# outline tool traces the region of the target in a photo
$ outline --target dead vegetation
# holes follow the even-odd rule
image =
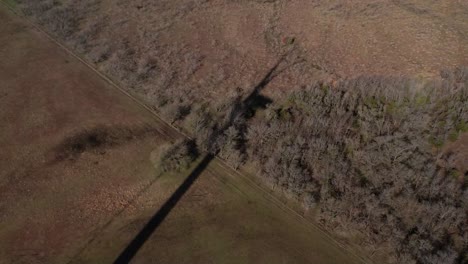
[[[218,154],[236,168],[247,162],[256,164],[259,176],[275,188],[302,202],[305,206],[319,208],[318,221],[335,233],[354,238],[375,257],[384,258],[390,263],[466,263],[468,247],[467,213],[468,207],[467,173],[448,166],[438,166],[443,161],[451,158],[441,151],[448,143],[457,141],[468,129],[468,69],[463,67],[442,72],[440,79],[425,81],[400,77],[366,76],[339,80],[333,85],[328,82],[316,81],[305,87],[292,87],[264,111],[254,116],[232,115],[240,106],[245,87],[234,93],[219,92],[215,89],[227,82],[232,90],[239,84],[232,79],[243,79],[233,72],[232,76],[219,65],[210,68],[202,79],[193,78],[206,59],[199,50],[177,43],[170,47],[159,45],[156,38],[162,33],[137,29],[138,40],[143,45],[131,45],[131,41],[123,36],[120,42],[101,41],[114,31],[103,20],[90,25],[81,21],[100,1],[72,1],[64,3],[50,0],[34,1],[21,0],[24,12],[34,18],[42,25],[84,54],[102,70],[134,91],[157,109],[168,121],[188,129],[196,138],[196,144],[181,141],[170,149],[160,158],[165,170],[178,170],[185,167],[196,158],[194,148]],[[72,157],[78,153],[111,144],[116,139],[111,132],[82,133],[66,142],[60,152],[62,157]],[[202,1],[194,3],[190,10],[202,5]],[[131,24],[128,20],[122,19],[120,26]],[[342,64],[338,59],[329,65]],[[216,94],[223,99],[211,100]],[[236,57],[229,54],[223,59]]]
[[[346,237],[351,237],[374,255],[391,263],[462,263],[466,261],[467,209],[466,199],[468,194],[466,171],[457,171],[456,167],[438,165],[444,156],[442,148],[467,132],[468,110],[468,69],[462,67],[452,71],[444,71],[442,79],[429,82],[422,82],[410,78],[392,77],[363,77],[340,81],[335,85],[317,83],[289,93],[284,100],[271,103],[265,111],[252,117],[243,112],[239,115],[231,114],[241,111],[240,97],[233,97],[218,106],[197,107],[185,120],[196,136],[198,145],[205,151],[217,153],[236,168],[247,161],[253,163],[259,169],[258,176],[262,178],[271,186],[302,202],[307,207],[318,207],[318,221],[329,229]]]
[[[334,232],[361,237],[361,243],[377,254],[382,253],[393,256],[387,260],[392,263],[466,263],[467,221],[467,200],[468,194],[466,172],[439,167],[437,163],[442,147],[468,131],[466,124],[468,117],[468,87],[467,68],[460,68],[445,75],[445,79],[424,84],[409,79],[377,77],[364,77],[343,81],[334,87],[319,83],[291,93],[285,101],[271,104],[264,118],[259,118],[249,127],[248,142],[249,160],[253,160],[260,169],[259,175],[274,186],[303,201],[306,206],[320,206],[319,221]]]

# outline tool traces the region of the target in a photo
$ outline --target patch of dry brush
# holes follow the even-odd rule
[[[332,87],[319,82],[290,92],[285,100],[271,103],[265,111],[252,117],[249,113],[235,114],[241,106],[242,93],[214,102],[209,102],[192,87],[183,86],[184,78],[179,76],[179,85],[168,61],[175,60],[188,61],[185,77],[189,76],[200,63],[199,57],[182,58],[169,53],[145,54],[124,42],[115,44],[101,43],[94,38],[102,28],[97,25],[88,25],[82,21],[84,15],[95,7],[97,1],[20,0],[24,12],[86,56],[114,78],[131,88],[139,87],[138,92],[168,120],[183,126],[196,136],[196,144],[184,142],[175,145],[161,157],[166,171],[185,167],[195,159],[196,148],[218,154],[235,167],[251,161],[260,169],[258,175],[272,186],[303,202],[304,206],[319,208],[318,220],[333,232],[358,237],[362,245],[378,255],[390,256],[387,260],[391,263],[468,263],[468,207],[467,172],[439,166],[437,161],[442,158],[442,149],[447,142],[455,141],[463,133],[468,131],[468,68],[443,72],[442,79],[424,83],[407,78],[381,77],[363,77],[341,81]],[[85,146],[93,146],[97,138],[86,136]]]
[[[285,102],[271,104],[264,119],[260,118],[249,127],[248,142],[249,159],[254,161],[261,170],[260,175],[274,186],[281,189],[304,202],[306,206],[319,205],[319,221],[331,230],[340,233],[357,233],[368,248],[377,251],[386,248],[393,257],[389,262],[400,263],[465,263],[468,238],[467,212],[468,208],[468,175],[465,170],[454,175],[453,170],[437,166],[443,144],[456,140],[460,133],[468,132],[468,68],[460,68],[454,72],[446,73],[444,80],[431,82],[424,85],[409,79],[376,77],[365,77],[343,81],[333,88],[322,84],[316,84],[292,93]]]

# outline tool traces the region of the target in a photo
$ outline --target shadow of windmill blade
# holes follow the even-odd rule
[[[121,253],[113,263],[129,263],[138,252],[144,244],[165,219],[171,211],[176,205],[214,158],[220,149],[216,149],[206,155],[200,163],[191,173],[171,196],[157,212],[152,217],[149,221]],[[286,69],[283,69],[278,72],[276,71],[286,56],[282,56],[278,61],[268,72],[260,82],[256,85],[252,91],[239,105],[231,114],[227,123],[219,128],[210,140],[211,142],[215,142],[217,137],[223,134],[227,129],[233,125],[236,118],[243,116],[248,118],[253,117],[258,109],[264,109],[268,104],[273,103],[271,99],[259,94],[270,82],[273,78]]]
[[[160,225],[165,219],[171,211],[177,204],[184,195],[190,188],[205,169],[214,158],[213,154],[207,154],[200,163],[191,173],[177,189],[171,196],[151,218],[148,222],[143,228],[122,252],[113,263],[129,263],[136,254],[153,233]]]

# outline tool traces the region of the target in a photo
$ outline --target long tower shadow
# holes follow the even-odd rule
[[[176,205],[183,196],[189,189],[195,181],[199,176],[206,168],[213,159],[214,155],[210,153],[206,155],[200,163],[176,190],[171,196],[153,216],[150,220],[144,227],[117,258],[113,263],[129,263],[131,260],[152,234],[164,220],[170,212]]]
[[[149,221],[121,253],[114,262],[115,264],[129,263],[149,238],[165,219],[172,210],[197,179],[219,152],[219,149],[213,151],[205,156],[199,164],[176,190],[171,196],[153,216]],[[232,126],[237,117],[243,116],[252,117],[258,108],[264,108],[267,104],[273,102],[268,98],[260,95],[260,92],[269,84],[271,80],[282,72],[287,69],[287,67],[278,71],[279,66],[286,56],[283,56],[269,71],[248,96],[239,104],[237,108],[232,111],[227,123],[218,129],[216,134],[215,132],[212,137],[217,137],[226,131],[231,126]],[[212,142],[217,138],[212,138]]]

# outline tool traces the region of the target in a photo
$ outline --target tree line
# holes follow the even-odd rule
[[[304,207],[317,209],[317,220],[331,232],[358,239],[363,247],[378,255],[387,256],[387,263],[468,263],[468,172],[454,163],[455,154],[446,148],[468,131],[468,67],[443,71],[440,78],[428,81],[402,77],[367,76],[341,80],[334,84],[316,82],[304,87],[292,87],[286,96],[269,103],[266,108],[252,113],[238,113],[247,94],[240,90],[232,91],[230,95],[215,101],[208,100],[196,88],[183,86],[184,81],[200,65],[200,58],[189,53],[187,58],[156,50],[150,54],[130,45],[126,42],[111,43],[101,36],[103,19],[94,20],[90,23],[82,23],[83,18],[92,13],[100,1],[95,0],[62,2],[51,0],[17,0],[25,13],[76,50],[149,104],[167,120],[188,131],[195,137],[195,143],[188,141],[180,142],[161,156],[165,164],[164,171],[188,166],[196,157],[194,153],[200,151],[216,153],[236,168],[248,163],[258,169],[256,174],[270,186],[301,202]],[[142,44],[151,47],[151,39],[142,38]],[[177,64],[183,65],[183,69],[170,67]]]

